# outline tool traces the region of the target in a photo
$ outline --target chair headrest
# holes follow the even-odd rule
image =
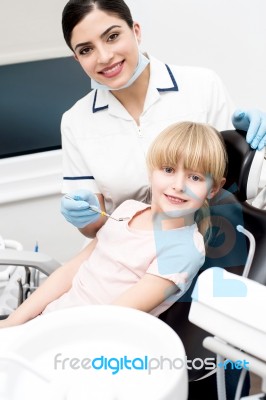
[[[228,171],[224,188],[235,194],[240,201],[245,201],[254,198],[258,192],[259,183],[264,157],[264,149],[259,151],[252,149],[246,141],[246,132],[238,130],[229,130],[221,132],[221,133],[225,143],[228,155]]]

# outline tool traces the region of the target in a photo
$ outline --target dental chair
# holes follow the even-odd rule
[[[4,319],[24,301],[39,285],[41,280],[48,276],[60,266],[60,263],[43,253],[29,251],[25,251],[20,243],[13,241],[2,239],[3,246],[0,250],[0,272],[1,270],[1,266],[6,266],[6,269],[2,273],[6,281],[6,286],[2,292],[0,298],[0,319]]]
[[[254,234],[256,245],[256,250],[250,271],[249,278],[266,285],[266,270],[265,266],[266,254],[266,212],[255,208],[245,201],[256,196],[265,151],[255,151],[250,148],[245,139],[246,132],[232,130],[222,132],[229,158],[227,180],[226,185],[212,201],[210,207],[211,211],[212,231],[207,250],[206,262],[199,272],[201,273],[205,270],[214,266],[228,269],[231,272],[241,275],[245,266],[249,248],[249,242],[244,235],[236,230],[236,226],[241,225]],[[197,385],[195,381],[204,377],[211,372],[207,364],[200,361],[216,357],[213,353],[202,346],[203,339],[208,336],[207,332],[190,322],[188,318],[191,302],[191,294],[195,286],[196,277],[190,289],[178,302],[176,302],[166,311],[158,317],[171,327],[179,336],[185,347],[188,362],[189,381]],[[24,252],[19,252],[11,250],[0,251],[0,265],[25,265],[31,267],[35,267],[48,275],[59,265],[47,256],[38,253]],[[206,392],[204,399],[216,400],[210,390],[209,398]],[[198,400],[200,397],[189,397],[189,399]]]
[[[246,264],[250,245],[248,238],[235,228],[240,225],[253,234],[256,242],[256,249],[248,277],[266,286],[266,211],[255,208],[246,201],[256,196],[259,184],[260,175],[264,158],[264,151],[256,151],[251,149],[245,140],[246,131],[222,131],[228,154],[228,167],[227,180],[224,187],[211,202],[210,207],[212,228],[211,237],[208,244],[205,263],[201,269],[198,276],[208,268],[217,267],[223,268],[234,274],[242,275]],[[189,392],[191,400],[199,400],[198,392],[205,381],[201,379],[211,373],[208,363],[210,359],[214,359],[217,355],[203,347],[202,342],[210,333],[191,323],[188,319],[191,303],[191,295],[196,283],[196,277],[188,292],[159,317],[174,329],[183,342],[189,362],[188,369],[190,385]],[[215,380],[213,380],[214,384],[204,396],[204,399],[215,400],[217,395]]]

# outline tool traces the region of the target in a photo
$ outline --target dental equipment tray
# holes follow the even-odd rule
[[[252,354],[265,362],[266,360],[266,287],[258,283],[247,278],[230,273],[223,269],[215,267],[205,270],[199,277],[195,288],[192,294],[192,302],[189,315],[189,320],[203,329],[247,353]]]

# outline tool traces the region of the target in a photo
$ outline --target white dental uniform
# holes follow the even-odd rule
[[[213,71],[203,68],[167,65],[150,56],[150,80],[147,92],[143,111],[140,117],[139,127],[133,118],[109,90],[94,90],[80,100],[69,110],[63,115],[61,128],[62,134],[63,160],[63,173],[64,177],[62,190],[64,193],[83,188],[104,195],[106,210],[110,213],[124,201],[130,199],[149,202],[149,188],[145,157],[150,144],[159,133],[169,125],[181,121],[188,121],[209,123],[219,130],[233,129],[231,119],[234,109],[232,102],[221,80]]]

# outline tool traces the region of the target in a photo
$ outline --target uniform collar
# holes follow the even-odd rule
[[[149,56],[150,62],[150,80],[149,85],[148,92],[157,92],[157,95],[164,92],[179,91],[178,86],[175,79],[170,67],[162,62],[151,56]],[[110,104],[113,109],[113,101],[114,99],[119,103],[111,93],[107,90],[103,90],[95,89],[94,92],[93,97],[92,112],[95,113],[109,108]]]

